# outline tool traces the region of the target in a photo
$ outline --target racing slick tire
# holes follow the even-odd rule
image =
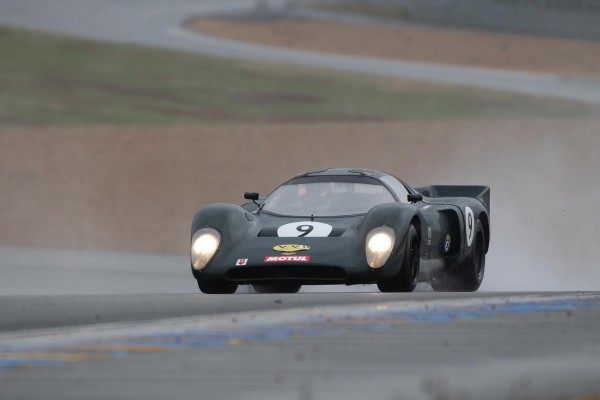
[[[478,290],[483,280],[485,269],[486,247],[485,232],[482,224],[478,218],[476,225],[474,245],[471,255],[465,259],[462,263],[457,263],[447,262],[446,267],[446,271],[435,276],[431,283],[432,288],[436,291],[473,292]]]
[[[417,279],[419,275],[420,259],[420,238],[416,228],[411,224],[408,231],[405,250],[401,268],[398,273],[393,279],[377,282],[377,286],[381,292],[412,292],[415,288],[417,283]]]
[[[258,293],[297,293],[300,289],[302,285],[300,284],[252,284],[253,289]]]
[[[230,282],[222,278],[212,278],[208,279],[204,278],[205,279],[197,279],[198,286],[201,292],[208,294],[232,294],[238,289],[238,283]]]

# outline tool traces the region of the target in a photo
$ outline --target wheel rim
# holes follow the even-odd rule
[[[484,253],[484,246],[483,241],[481,235],[478,235],[476,242],[476,251],[474,257],[476,272],[477,279],[481,279],[485,262]]]

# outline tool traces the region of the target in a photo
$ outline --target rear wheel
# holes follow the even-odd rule
[[[258,293],[296,293],[300,290],[301,286],[300,284],[253,284],[252,286],[254,290]]]
[[[437,291],[473,292],[478,290],[483,280],[485,269],[486,248],[485,247],[485,233],[481,222],[477,219],[474,244],[471,255],[461,263],[455,264],[448,264],[443,272],[435,276],[431,283],[432,288]]]
[[[401,268],[397,275],[392,279],[378,282],[377,285],[381,292],[412,292],[416,287],[420,264],[420,238],[416,228],[411,223],[407,236],[406,246]]]
[[[197,280],[198,286],[201,292],[208,294],[232,294],[237,290],[238,284],[233,282],[230,282],[222,278],[202,278]]]

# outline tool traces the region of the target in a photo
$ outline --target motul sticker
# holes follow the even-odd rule
[[[278,262],[309,262],[310,260],[310,256],[266,256],[264,260],[265,263]]]
[[[248,259],[238,259],[236,263],[236,266],[243,266],[247,265]]]

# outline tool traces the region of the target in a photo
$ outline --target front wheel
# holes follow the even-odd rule
[[[254,290],[258,293],[296,293],[300,290],[301,286],[300,284],[253,284],[252,286]]]
[[[485,232],[481,222],[477,219],[474,246],[472,250],[472,254],[461,263],[455,264],[448,264],[445,271],[435,276],[431,282],[432,288],[436,291],[473,292],[478,290],[483,280],[485,269],[486,250],[485,243]]]
[[[401,268],[397,275],[393,279],[377,282],[377,286],[381,292],[412,292],[416,286],[419,273],[420,263],[420,238],[416,228],[411,224],[408,231],[405,250]]]
[[[238,284],[233,282],[228,281],[222,278],[204,278],[197,279],[198,286],[201,292],[208,294],[231,294],[235,292],[238,288]]]

